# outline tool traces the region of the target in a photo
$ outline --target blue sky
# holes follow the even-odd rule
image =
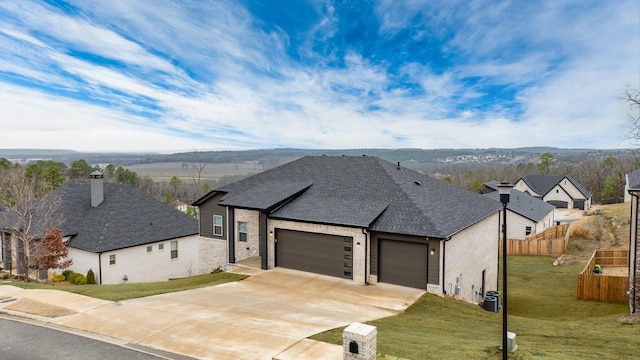
[[[82,151],[179,151],[291,147],[300,148],[473,148],[538,146],[543,145],[571,148],[619,148],[636,146],[626,138],[629,108],[619,100],[626,86],[640,88],[640,6],[638,1],[561,0],[371,1],[176,1],[154,0],[54,1],[0,0],[0,120],[2,127],[1,148],[61,148]]]

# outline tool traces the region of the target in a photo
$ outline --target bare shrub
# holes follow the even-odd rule
[[[597,228],[594,235],[594,240],[597,240],[595,241],[600,242],[602,237],[602,230],[599,228]]]
[[[571,225],[570,239],[583,239],[590,238],[591,235],[589,230],[581,225],[573,225],[572,227]]]

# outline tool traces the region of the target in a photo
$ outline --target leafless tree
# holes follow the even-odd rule
[[[205,168],[208,164],[208,163],[200,161],[192,164],[192,168],[194,171],[193,178],[194,182],[198,188],[200,188],[200,184],[202,173]]]
[[[622,100],[630,107],[627,114],[630,120],[630,125],[628,134],[628,138],[632,139],[639,143],[640,139],[640,90],[632,88],[628,86],[625,90]]]
[[[17,166],[3,171],[0,177],[0,187],[2,194],[0,198],[6,207],[4,211],[0,212],[0,223],[6,232],[10,234],[13,241],[13,250],[17,262],[16,270],[18,275],[24,276],[25,280],[29,282],[29,269],[37,268],[35,257],[41,250],[42,239],[49,230],[60,226],[61,221],[56,212],[60,205],[60,200],[54,192],[45,196],[38,190],[43,188],[37,179],[26,176],[24,167]]]

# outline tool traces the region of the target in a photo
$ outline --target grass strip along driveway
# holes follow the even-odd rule
[[[95,298],[112,301],[118,301],[192,289],[217,285],[229,282],[243,280],[249,276],[233,273],[219,272],[221,273],[208,274],[172,280],[163,282],[145,283],[135,283],[108,285],[83,285],[57,286],[33,283],[15,282],[6,282],[5,285],[11,285],[25,289],[36,289],[59,290],[66,291]]]
[[[510,359],[629,359],[640,356],[638,341],[640,337],[640,323],[623,323],[619,319],[630,311],[627,305],[576,300],[576,276],[583,268],[584,264],[553,266],[553,257],[509,256],[509,330],[517,334],[518,351],[509,355]],[[425,294],[402,314],[369,322],[378,328],[377,353],[412,359],[498,359],[501,355],[502,314],[484,311],[481,307],[452,299]],[[342,328],[315,335],[312,339],[338,344],[342,343]]]

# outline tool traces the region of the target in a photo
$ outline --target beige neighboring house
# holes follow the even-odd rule
[[[173,205],[175,209],[184,213],[187,213],[188,205],[189,207],[188,203],[184,202],[180,200],[175,200],[173,203]]]
[[[192,204],[199,207],[201,237],[225,242],[227,246],[227,262],[233,263],[254,257],[258,258],[262,269],[282,267],[348,279],[360,284],[389,283],[423,289],[435,294],[459,295],[470,302],[479,303],[487,290],[496,290],[498,285],[499,203],[479,195],[376,157],[324,156],[308,156],[209,192]]]
[[[587,210],[591,207],[591,194],[583,186],[570,176],[556,175],[528,175],[517,180],[514,184],[514,189],[525,193],[553,205],[557,208],[561,208]]]
[[[640,179],[640,169],[626,175],[626,188],[631,200],[630,215],[630,230],[629,253],[629,302],[630,310],[631,314],[640,312],[640,251],[639,232],[640,228],[639,215]]]
[[[525,240],[528,236],[540,233],[554,226],[555,224],[555,207],[541,200],[519,191],[512,189],[510,193],[510,198],[507,207],[507,238],[512,239]],[[498,190],[483,195],[494,200],[499,203],[500,201]],[[497,189],[498,182],[486,183],[484,188],[493,188]]]

